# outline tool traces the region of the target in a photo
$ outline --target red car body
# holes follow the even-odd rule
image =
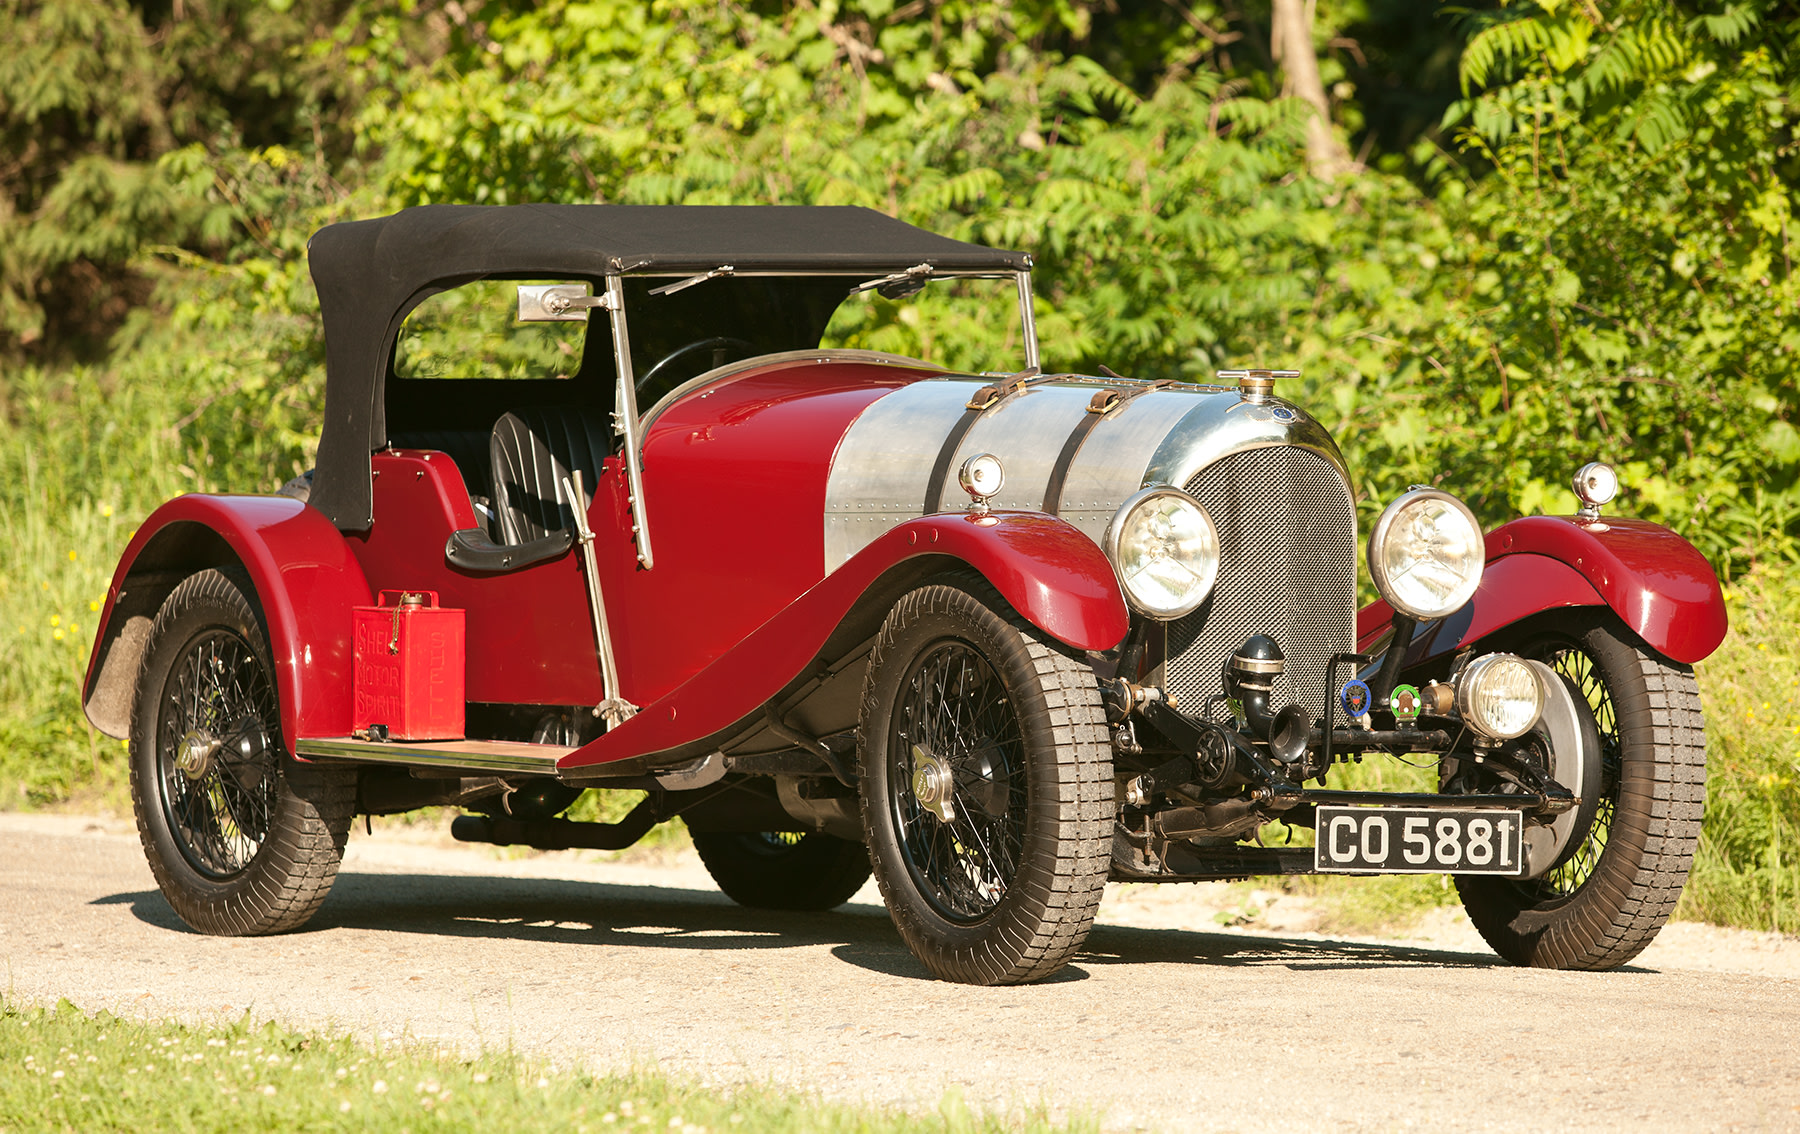
[[[1727,632],[1717,576],[1689,542],[1660,525],[1601,516],[1596,490],[1579,516],[1518,518],[1482,536],[1466,506],[1436,489],[1415,489],[1390,505],[1368,540],[1380,600],[1355,612],[1357,523],[1347,468],[1325,429],[1272,390],[1281,371],[1222,372],[1217,386],[1040,370],[1026,255],[947,240],[860,209],[436,206],[323,229],[310,248],[327,333],[326,419],[311,484],[270,496],[180,496],[142,523],[114,572],[82,692],[94,727],[132,741],[134,795],[153,871],[182,918],[211,933],[295,929],[323,899],[350,816],[446,803],[472,809],[457,837],[541,846],[623,846],[678,813],[726,892],[749,905],[828,909],[875,869],[900,931],[933,973],[981,983],[1038,979],[1078,950],[1104,879],[1176,880],[1324,870],[1457,872],[1472,918],[1502,953],[1524,963],[1608,968],[1648,943],[1686,875],[1701,788],[1638,799],[1642,784],[1705,778],[1693,736],[1617,710],[1625,698],[1699,717],[1690,671]],[[386,594],[424,595],[461,613],[465,737],[413,741],[359,716],[352,613]],[[907,357],[817,345],[846,293],[900,300],[937,278],[1016,282],[1025,367],[964,374]],[[521,319],[564,323],[599,316],[568,374],[433,380],[397,368],[415,307],[473,280],[580,280],[520,288]],[[1339,762],[1366,752],[1437,757],[1438,792],[1403,794],[1322,786]],[[556,818],[589,786],[649,791],[630,818],[610,826]],[[1266,822],[1312,827],[1331,816],[1329,848],[1252,844]],[[1396,860],[1389,819],[1428,850]]]

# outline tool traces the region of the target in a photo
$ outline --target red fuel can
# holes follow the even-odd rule
[[[391,740],[448,740],[464,738],[465,638],[465,611],[439,607],[436,591],[383,591],[378,595],[378,607],[353,607],[353,676],[354,692],[353,727],[358,730],[384,724]]]

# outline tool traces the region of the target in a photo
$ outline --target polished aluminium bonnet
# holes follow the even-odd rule
[[[1272,446],[1290,446],[1317,453],[1344,475],[1344,462],[1328,432],[1305,413],[1278,398],[1257,405],[1243,399],[1235,388],[1178,384],[1133,396],[1094,423],[1067,470],[1057,512],[1099,545],[1114,514],[1127,498],[1151,483],[1185,485],[1203,468],[1234,454]],[[824,520],[824,569],[828,574],[896,525],[926,513],[959,509],[967,503],[952,474],[932,501],[925,499],[933,468],[976,392],[985,386],[1005,386],[1005,378],[955,375],[906,384],[868,405],[848,429],[834,457],[827,484]],[[973,454],[991,452],[1005,464],[1005,484],[990,504],[997,509],[1044,511],[1052,472],[1069,436],[1088,418],[1095,393],[1110,388],[1127,395],[1142,383],[1071,375],[1045,379],[1001,398],[971,422],[947,464],[952,472]]]

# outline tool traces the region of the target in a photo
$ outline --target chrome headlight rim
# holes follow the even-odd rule
[[[1455,704],[1458,714],[1469,727],[1482,736],[1494,741],[1507,741],[1522,736],[1536,726],[1542,717],[1546,696],[1542,678],[1530,664],[1516,654],[1497,652],[1480,656],[1463,668],[1456,680]],[[1513,676],[1503,672],[1513,667],[1528,680],[1530,688],[1535,692],[1534,708],[1527,714],[1523,724],[1515,728],[1505,726],[1484,711],[1482,696],[1493,682]]]
[[[1440,489],[1418,486],[1397,497],[1385,508],[1370,534],[1366,549],[1366,558],[1372,580],[1380,596],[1396,611],[1421,621],[1429,621],[1445,617],[1466,605],[1478,587],[1485,570],[1485,539],[1479,522],[1470,508],[1459,497]],[[1394,580],[1389,578],[1383,550],[1399,518],[1413,506],[1424,501],[1442,502],[1449,505],[1465,520],[1471,532],[1475,551],[1473,571],[1440,606],[1430,607],[1408,602],[1401,596]]]
[[[1204,604],[1216,587],[1220,560],[1220,545],[1216,524],[1200,502],[1176,486],[1165,484],[1151,484],[1133,494],[1115,512],[1104,534],[1102,546],[1119,582],[1127,603],[1133,611],[1159,621],[1172,621],[1190,614]],[[1167,498],[1191,510],[1203,526],[1210,557],[1203,572],[1196,572],[1199,581],[1186,601],[1170,606],[1158,606],[1148,601],[1134,589],[1132,582],[1125,576],[1123,543],[1128,525],[1140,508],[1154,501]]]

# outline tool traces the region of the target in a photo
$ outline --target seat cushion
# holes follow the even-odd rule
[[[573,513],[563,481],[573,472],[580,470],[585,491],[592,496],[602,461],[610,452],[612,434],[604,417],[575,407],[530,407],[504,414],[494,426],[489,443],[494,486],[494,506],[501,544],[526,544],[550,534],[574,529]]]

